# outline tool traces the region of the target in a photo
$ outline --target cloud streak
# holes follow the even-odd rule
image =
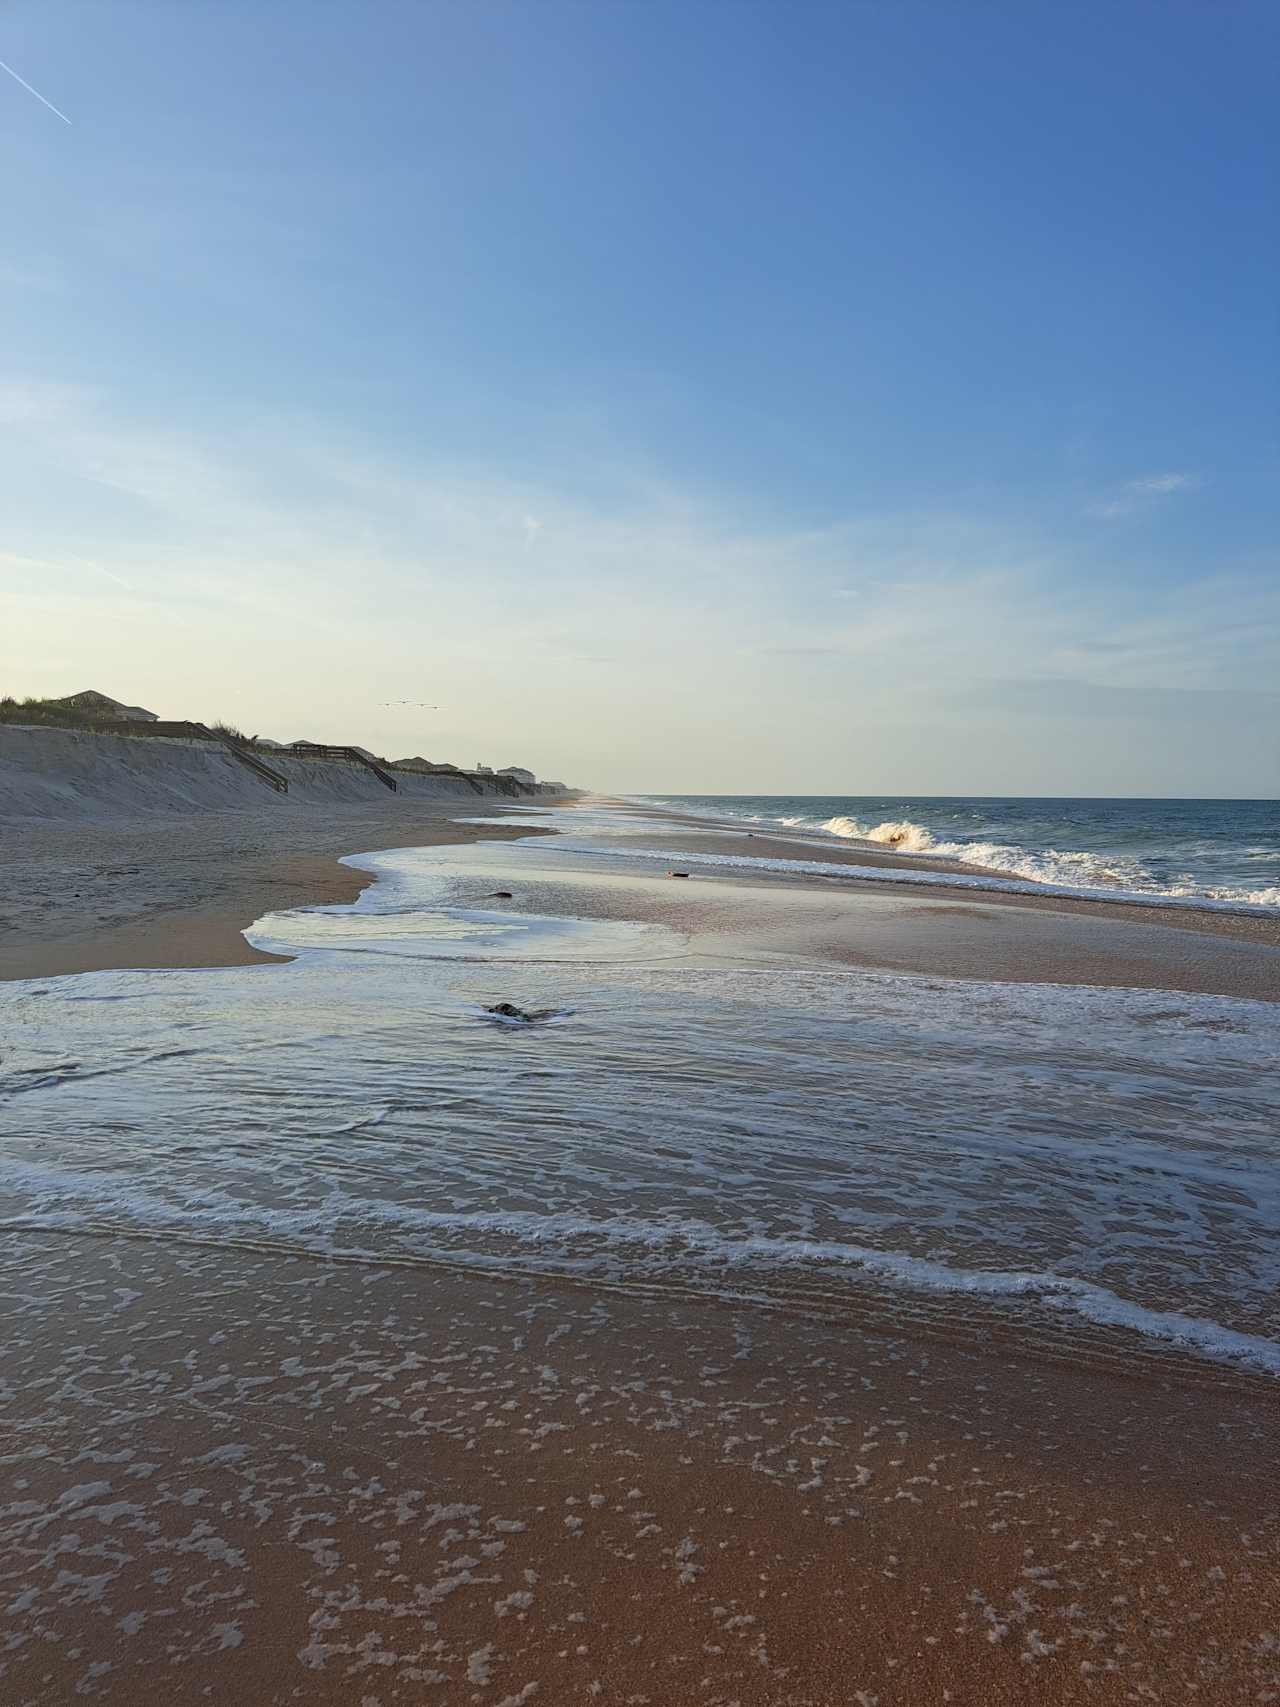
[[[0,59],[0,69],[6,73],[67,125],[72,125],[72,120],[22,77],[10,66]]]
[[[1138,478],[1128,483],[1128,489],[1132,492],[1143,495],[1163,495],[1190,488],[1197,484],[1196,477],[1186,473],[1166,473]]]

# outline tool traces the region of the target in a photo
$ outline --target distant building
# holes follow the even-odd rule
[[[95,690],[86,690],[49,702],[105,721],[159,721],[157,714],[142,707],[129,706]]]
[[[392,761],[392,768],[411,770],[433,774],[462,774],[459,767],[449,763],[433,761],[421,756],[416,756]]]
[[[476,763],[473,774],[486,776],[494,774],[492,768],[479,763]]]
[[[497,775],[509,776],[523,783],[531,785],[537,781],[534,773],[527,769],[516,766],[508,766],[499,770]]]

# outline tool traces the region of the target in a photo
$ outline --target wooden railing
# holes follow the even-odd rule
[[[296,755],[307,757],[324,756],[361,764],[369,770],[392,792],[398,792],[398,784],[383,767],[355,747],[312,743],[304,740],[292,743],[289,750]]]
[[[187,721],[161,721],[124,720],[101,726],[102,732],[198,740],[216,743],[232,757],[279,793],[288,793],[288,780],[228,735],[199,723]]]

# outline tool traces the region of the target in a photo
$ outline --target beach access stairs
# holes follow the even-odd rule
[[[289,789],[288,780],[227,734],[197,722],[152,720],[118,720],[103,728],[101,732],[133,736],[164,737],[204,741],[218,744],[233,758],[278,793],[287,794]]]
[[[0,822],[133,817],[143,815],[261,809],[261,786],[271,788],[282,808],[371,803],[369,794],[393,793],[400,802],[505,797],[513,803],[536,797],[561,798],[575,792],[557,784],[525,783],[513,776],[475,774],[428,761],[388,762],[362,750],[311,742],[291,747],[247,738],[231,727],[187,721],[113,719],[67,727],[0,719]]]
[[[319,744],[306,741],[296,741],[287,749],[293,754],[303,757],[326,757],[359,764],[370,770],[378,780],[392,792],[399,792],[397,782],[376,760],[360,749],[349,746]]]

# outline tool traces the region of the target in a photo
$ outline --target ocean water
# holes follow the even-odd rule
[[[669,796],[637,797],[651,804],[802,836],[813,841],[864,841],[910,854],[925,854],[978,864],[1016,878],[1074,888],[1225,901],[1280,909],[1280,801],[1061,799],[876,796]]]
[[[206,972],[108,972],[0,986],[0,1222],[11,1235],[76,1233],[256,1246],[372,1264],[390,1261],[569,1277],[575,1285],[621,1286],[904,1323],[1079,1356],[1146,1357],[1280,1377],[1280,1007],[1219,997],[935,979],[859,971],[705,966],[688,957],[682,936],[660,925],[500,911],[484,903],[491,890],[550,872],[570,889],[583,854],[562,842],[531,841],[359,856],[379,879],[354,905],[271,914],[248,933],[258,945],[297,953],[295,962]],[[545,1015],[535,1025],[508,1024],[485,1010],[504,999]],[[634,833],[635,818],[601,814],[594,834]]]

